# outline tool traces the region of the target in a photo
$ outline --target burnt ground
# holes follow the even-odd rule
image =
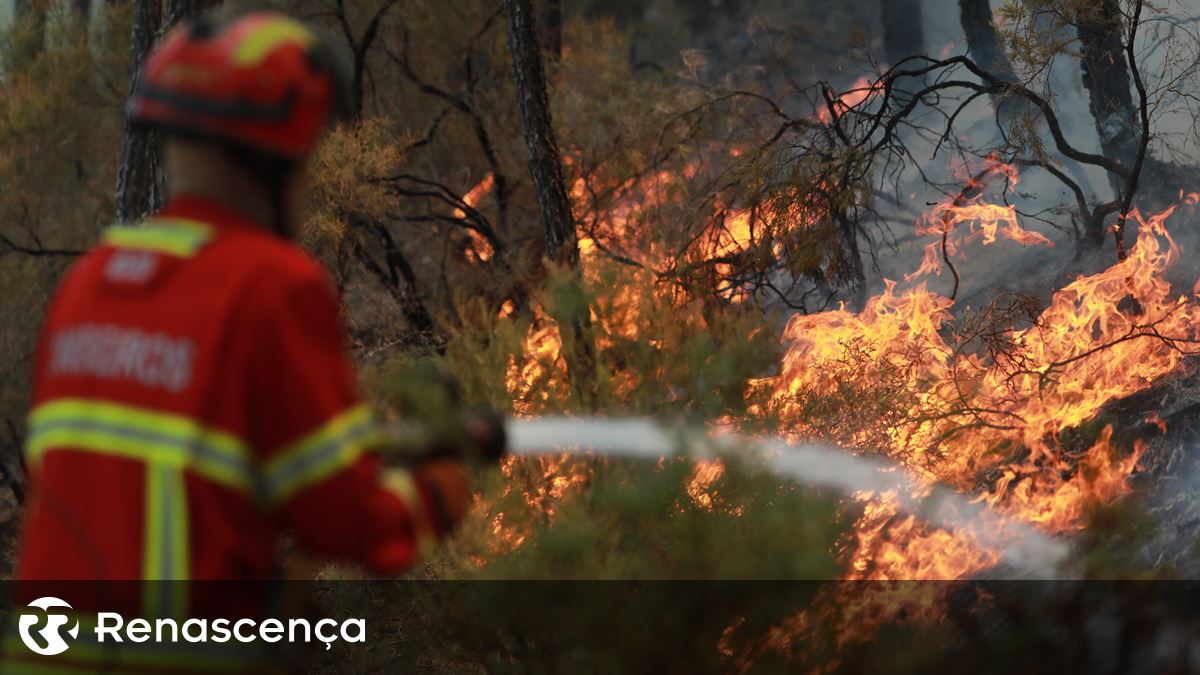
[[[1136,510],[1143,511],[1144,521],[1139,529],[1141,541],[1136,541],[1136,565],[1171,578],[1200,580],[1200,439],[1200,359],[1192,358],[1184,372],[1139,394],[1116,403],[1105,416],[1126,420],[1126,434],[1143,440],[1148,444],[1132,483],[1134,491],[1128,498]],[[1155,413],[1166,423],[1166,432],[1143,420]]]

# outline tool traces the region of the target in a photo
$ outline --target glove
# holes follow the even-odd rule
[[[389,439],[395,458],[413,467],[423,463],[446,459],[473,461],[489,464],[499,463],[507,453],[507,437],[504,417],[491,408],[480,408],[457,416],[454,424],[435,429],[419,422],[410,425],[392,427],[394,435]]]
[[[453,529],[463,520],[471,506],[471,490],[466,470],[461,459],[449,458],[441,458],[424,462],[414,471],[420,481],[431,489],[435,503],[430,506],[434,510],[433,519],[435,529],[443,534]]]
[[[497,464],[507,455],[507,437],[504,417],[492,408],[478,408],[465,414],[462,421],[462,426],[471,446],[469,454],[485,463]]]

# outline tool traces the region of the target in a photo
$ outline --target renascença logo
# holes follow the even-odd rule
[[[79,622],[64,612],[51,610],[55,608],[72,609],[71,605],[55,597],[41,597],[29,603],[29,607],[41,612],[23,612],[19,619],[18,625],[21,639],[29,649],[40,655],[49,656],[60,654],[68,650],[69,645],[63,636],[63,629],[73,640],[79,636]]]

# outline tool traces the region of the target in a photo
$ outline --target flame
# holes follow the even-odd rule
[[[883,91],[882,83],[867,76],[861,76],[853,83],[849,89],[838,96],[833,103],[833,115],[828,105],[820,106],[817,112],[817,117],[822,123],[829,124],[833,119],[838,118],[867,101],[876,94]]]
[[[1196,340],[1200,306],[1196,299],[1173,294],[1164,274],[1179,259],[1179,248],[1165,226],[1174,208],[1150,217],[1131,212],[1140,234],[1127,259],[1099,273],[1079,278],[1056,293],[1029,329],[1004,328],[1011,354],[986,357],[962,348],[950,338],[952,303],[919,284],[902,292],[892,282],[859,313],[838,310],[793,318],[784,334],[789,347],[779,376],[763,381],[796,436],[816,435],[805,409],[821,397],[851,396],[860,418],[863,402],[879,396],[889,405],[906,404],[899,414],[882,420],[884,430],[839,418],[845,443],[884,452],[905,463],[916,475],[958,487],[1003,514],[1055,533],[1084,528],[1089,510],[1129,493],[1128,481],[1146,447],[1138,440],[1129,451],[1114,444],[1112,426],[1106,426],[1082,451],[1059,434],[1094,418],[1104,405],[1142,390],[1179,368],[1187,351],[1171,339]],[[879,582],[864,586],[834,586],[811,608],[772,628],[750,659],[768,650],[789,653],[809,643],[820,626],[833,626],[838,648],[872,639],[882,625],[899,622],[937,622],[951,586],[903,584],[902,580],[963,579],[1000,561],[1000,551],[983,546],[970,532],[950,532],[921,524],[915,517],[899,515],[896,494],[861,494],[862,508],[849,549],[849,578]],[[1165,431],[1165,423],[1155,412],[1145,422]],[[908,396],[888,397],[887,390],[905,390]],[[839,390],[847,381],[858,384],[858,389]]]
[[[1134,471],[1141,449],[1122,456],[1111,443],[1111,429],[1105,429],[1080,458],[1056,439],[1061,431],[1091,421],[1106,403],[1139,392],[1180,366],[1185,353],[1159,336],[1194,339],[1200,306],[1193,300],[1173,295],[1163,273],[1178,259],[1179,249],[1164,226],[1173,209],[1149,218],[1134,212],[1140,236],[1127,259],[1100,273],[1080,278],[1058,291],[1030,328],[1002,330],[1013,353],[989,359],[954,344],[944,336],[951,324],[950,301],[929,291],[923,283],[902,292],[891,282],[857,314],[842,310],[792,318],[783,336],[789,347],[780,373],[770,385],[778,408],[794,422],[793,433],[805,435],[804,404],[816,397],[838,395],[848,369],[854,372],[859,393],[904,389],[906,406],[883,434],[867,425],[846,434],[849,443],[874,448],[908,464],[917,474],[976,493],[979,499],[1009,515],[1054,532],[1079,529],[1089,506],[1110,501],[1126,492],[1126,478]],[[970,538],[921,527],[911,519],[897,519],[894,506],[884,498],[868,504],[861,519],[853,565],[856,576],[875,579],[957,579],[996,562],[996,552],[981,550]]]
[[[692,475],[685,487],[687,493],[697,505],[706,510],[712,510],[714,506],[713,496],[708,490],[725,472],[724,464],[720,460],[709,459],[698,461],[694,463]]]
[[[894,458],[929,484],[940,482],[968,493],[1004,515],[1056,533],[1083,528],[1089,509],[1124,495],[1143,449],[1117,447],[1110,427],[1085,440],[1063,441],[1062,431],[1082,427],[1112,401],[1137,393],[1179,368],[1187,352],[1166,338],[1196,339],[1200,313],[1196,298],[1175,296],[1164,274],[1179,259],[1179,248],[1165,227],[1174,209],[1148,217],[1132,212],[1139,236],[1126,259],[1101,272],[1079,278],[1057,291],[1026,325],[988,324],[989,348],[968,332],[952,300],[932,291],[920,276],[941,272],[942,256],[965,258],[973,246],[1055,246],[1048,237],[1023,227],[1015,207],[987,200],[989,184],[998,178],[1010,187],[1020,180],[1015,168],[991,156],[981,166],[965,167],[963,189],[935,205],[917,224],[917,234],[934,238],[920,267],[902,283],[891,281],[857,313],[844,308],[790,318],[781,336],[786,349],[777,375],[756,380],[751,389],[768,397],[759,411],[780,418],[785,434],[795,439],[818,437]],[[674,291],[657,286],[659,271],[670,258],[639,227],[647,214],[671,202],[694,169],[652,172],[611,188],[612,201],[598,214],[588,202],[593,191],[582,176],[573,180],[571,194],[579,221],[587,224],[580,239],[582,274],[595,284],[611,254],[641,265],[622,267],[622,284],[596,300],[592,314],[598,348],[640,335],[646,313],[660,311],[663,305],[649,306],[643,288],[654,288],[660,303]],[[896,495],[862,495],[862,510],[847,555],[850,579],[879,580],[961,579],[998,562],[1000,551],[982,545],[970,532],[949,532],[898,514]],[[509,362],[505,379],[517,416],[534,416],[571,396],[561,334],[549,314],[536,306],[521,349]],[[715,196],[708,222],[688,254],[726,276],[739,256],[755,249],[774,250],[751,209],[733,207]],[[585,475],[558,475],[558,464],[546,464],[538,481],[526,488],[526,504],[552,514],[554,501],[587,483]],[[715,508],[711,487],[723,473],[723,464],[698,463],[684,489],[700,508]],[[838,100],[838,115],[868,100],[877,86],[864,78]],[[801,227],[820,215],[792,194],[792,205],[768,204],[791,215],[789,227]],[[636,374],[618,371],[610,374],[617,393],[633,387]],[[717,285],[718,297],[734,303],[744,298],[743,288]],[[701,312],[680,319],[704,331]],[[1200,200],[1195,193],[1181,197],[1185,204]]]
[[[569,393],[566,386],[567,368],[562,356],[562,341],[557,325],[545,317],[539,316],[539,320],[531,326],[524,342],[521,358],[514,356],[510,359],[506,373],[506,384],[516,415],[520,417],[532,417],[542,410],[547,402],[556,397],[566,398]]]
[[[470,240],[470,247],[465,251],[469,260],[486,262],[494,256],[494,248],[485,236],[473,229],[467,229],[467,233]],[[468,207],[473,208],[477,207],[481,200],[491,192],[494,187],[494,177],[493,173],[489,173],[460,199]],[[467,215],[466,211],[461,208],[455,208],[452,215],[458,219],[465,219]]]
[[[641,289],[658,287],[659,268],[667,268],[669,256],[654,244],[637,238],[647,214],[673,202],[685,180],[695,174],[695,167],[684,170],[682,175],[666,171],[653,172],[615,187],[613,204],[601,214],[593,213],[589,200],[589,187],[582,178],[574,179],[570,193],[579,222],[591,224],[579,238],[581,272],[587,281],[610,288],[594,300],[591,316],[597,349],[606,350],[618,341],[637,340],[648,315],[660,314],[667,305],[678,319],[698,331],[707,330],[699,304],[678,302],[676,291],[665,285],[649,296]],[[532,318],[519,351],[509,358],[504,381],[516,416],[533,418],[572,396],[560,329],[545,308],[534,302],[532,308]],[[755,244],[753,218],[749,209],[731,209],[718,200],[713,203],[709,222],[695,242],[688,259],[713,262],[742,252]],[[709,488],[725,471],[722,463],[714,461],[699,464],[684,488],[696,505],[710,510],[714,503]],[[645,268],[619,267],[622,283],[614,288],[604,282],[604,272],[612,270],[611,252],[639,261]],[[549,466],[545,477],[523,488],[527,505],[539,510],[547,511],[543,482],[552,480]],[[518,547],[528,533],[505,524],[501,514],[491,514],[496,536]],[[635,387],[638,376],[654,377],[620,370],[609,374],[611,388],[618,395]],[[587,482],[582,476],[574,476],[554,488],[551,503]],[[733,303],[745,298],[742,288],[720,286],[718,294]],[[716,261],[713,266],[719,276],[727,272],[729,264]],[[511,304],[500,311],[500,318],[516,318]],[[482,187],[463,198],[465,203],[487,192]]]
[[[639,240],[646,215],[676,200],[685,180],[699,169],[689,164],[680,175],[663,169],[617,185],[612,205],[599,215],[589,203],[589,187],[583,178],[574,179],[570,193],[578,222],[591,224],[578,239],[582,275],[591,284],[609,286],[602,274],[612,268],[611,253],[639,263],[642,269],[621,265],[622,285],[596,299],[591,313],[598,348],[605,349],[618,340],[636,340],[645,315],[661,310],[648,305],[642,288],[662,286],[657,299],[670,303],[677,291],[659,283],[672,258],[652,241]],[[505,381],[517,415],[535,416],[553,399],[565,399],[569,394],[567,365],[563,359],[561,336],[556,325],[543,308],[534,306],[534,316],[520,354],[510,359]],[[730,262],[721,262],[758,244],[750,209],[730,209],[719,199],[713,201],[708,223],[686,254],[690,262],[710,262],[717,276],[723,278],[733,268]],[[713,286],[718,296],[730,302],[742,302],[748,295],[743,287],[719,279]],[[811,206],[789,206],[786,212],[798,225],[813,216]],[[617,392],[626,391],[634,385],[630,372],[612,373]],[[706,330],[703,319],[692,317],[697,331]]]
[[[957,196],[951,196],[934,206],[930,212],[917,222],[917,235],[934,235],[936,240],[926,245],[923,260],[917,270],[905,277],[906,282],[931,273],[940,276],[942,269],[942,248],[950,258],[958,255],[965,244],[974,241],[987,245],[995,244],[998,238],[1004,238],[1025,246],[1036,245],[1053,247],[1054,243],[1042,234],[1021,227],[1015,205],[985,203],[983,196],[988,180],[995,175],[1003,176],[1007,185],[1016,187],[1020,180],[1015,168],[998,160],[994,154],[987,158],[983,169],[977,175],[967,177],[965,186]],[[963,223],[969,225],[964,233],[960,227]]]
[[[962,168],[962,189],[938,202],[916,223],[916,235],[929,238],[921,264],[901,282],[891,280],[857,312],[845,308],[791,317],[780,336],[786,349],[776,374],[750,383],[757,413],[779,419],[784,435],[796,440],[822,438],[899,461],[927,487],[936,482],[956,488],[1003,515],[1054,534],[1082,529],[1092,509],[1126,495],[1145,446],[1121,447],[1111,427],[1088,431],[1085,426],[1109,403],[1133,395],[1178,370],[1188,352],[1179,342],[1200,339],[1200,281],[1191,297],[1175,294],[1165,276],[1181,252],[1165,225],[1175,209],[1149,216],[1131,212],[1138,236],[1126,259],[1100,272],[1073,280],[1015,327],[1011,318],[986,324],[987,331],[968,331],[967,312],[929,287],[929,276],[987,246],[1055,246],[1047,236],[1025,228],[1015,207],[988,197],[996,182],[1015,187],[1021,178],[1015,168],[994,156]],[[572,177],[570,195],[580,228],[581,275],[595,287],[605,286],[593,303],[591,315],[598,351],[644,334],[647,315],[668,310],[690,329],[706,331],[705,315],[677,300],[677,290],[659,279],[682,257],[689,263],[708,263],[715,277],[730,278],[742,256],[778,251],[778,235],[765,226],[759,213],[784,214],[785,228],[801,228],[823,216],[804,194],[787,194],[754,207],[710,194],[688,251],[664,251],[644,225],[654,213],[677,202],[700,168],[690,164],[680,171],[653,171],[607,187],[603,209],[592,203],[598,188],[582,176]],[[764,648],[794,649],[817,627],[833,625],[840,645],[868,639],[883,624],[898,621],[937,621],[948,586],[899,584],[906,580],[962,580],[1000,562],[1002,551],[968,532],[939,529],[900,511],[898,494],[856,494],[861,512],[843,550],[848,579],[877,582],[868,586],[840,585],[826,601],[770,630]],[[477,503],[501,553],[524,545],[536,525],[552,522],[562,503],[589,483],[589,467],[564,456],[506,461],[504,494],[491,504]],[[547,310],[533,300],[531,321],[504,374],[516,416],[538,416],[572,396],[562,334]],[[683,486],[694,507],[719,510],[718,484],[726,469],[718,459],[697,462]],[[864,76],[817,117],[825,124],[870,100],[880,86]],[[605,373],[617,397],[656,375],[616,367]],[[713,283],[718,301],[741,303],[749,294],[736,280]],[[490,175],[462,197],[472,209],[494,188]],[[474,232],[467,258],[486,262],[494,253]],[[614,256],[622,259],[619,285],[604,282]],[[1183,205],[1200,205],[1200,193],[1179,194]],[[499,318],[527,320],[508,303]],[[1154,414],[1145,422],[1165,430],[1165,422]],[[514,502],[530,513],[510,510]]]
[[[473,508],[489,526],[491,555],[503,555],[521,547],[532,532],[533,527],[550,523],[557,515],[558,505],[573,492],[577,491],[590,480],[590,473],[585,464],[571,459],[569,455],[530,458],[507,457],[499,467],[505,479],[503,492],[490,503],[484,502],[477,494]],[[528,513],[536,516],[532,521],[509,518],[504,508],[497,506],[515,497],[525,504]]]

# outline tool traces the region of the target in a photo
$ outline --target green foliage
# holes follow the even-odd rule
[[[328,656],[343,671],[363,672],[376,668],[405,671],[420,666],[439,672],[623,672],[632,664],[660,664],[665,671],[720,672],[729,662],[721,644],[735,634],[734,645],[755,639],[814,601],[819,586],[775,580],[826,579],[838,573],[829,553],[854,514],[841,512],[827,495],[779,484],[731,457],[726,471],[700,491],[689,489],[695,475],[691,462],[670,459],[657,467],[617,461],[567,460],[563,473],[587,476],[587,489],[568,492],[560,499],[527,504],[525,494],[509,489],[522,475],[488,476],[482,500],[505,510],[503,528],[473,519],[444,555],[417,576],[434,575],[443,582],[376,585],[370,588],[333,585],[323,600],[331,611],[353,611],[385,626],[404,616],[401,624],[385,629],[398,637],[388,648],[365,653],[349,650]],[[497,546],[497,535],[524,536],[520,546]],[[703,506],[696,495],[711,496]],[[688,584],[688,579],[717,582]]]
[[[654,468],[617,462],[588,462],[584,471],[590,486],[555,506],[553,521],[508,555],[490,559],[478,574],[483,579],[827,579],[838,573],[830,552],[846,521],[831,499],[793,486],[784,485],[734,461],[727,462],[725,471],[705,488],[687,488],[696,475],[691,461],[675,460]]]

